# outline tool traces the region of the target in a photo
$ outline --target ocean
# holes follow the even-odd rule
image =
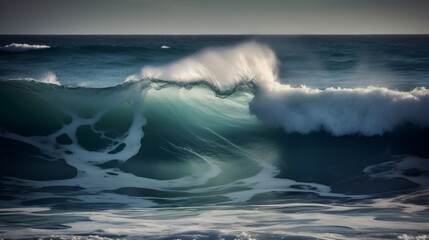
[[[0,239],[208,239],[212,240],[333,239],[429,239],[429,35],[241,35],[237,36],[109,35],[59,36],[1,35],[0,40]]]

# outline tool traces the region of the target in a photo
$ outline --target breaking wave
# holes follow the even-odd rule
[[[237,41],[237,37],[195,37],[75,36],[42,37],[44,43],[56,42],[54,49],[17,54],[1,52],[4,65],[0,67],[0,221],[0,239],[308,239],[425,239],[428,234],[429,165],[428,86],[426,70],[414,72],[408,68],[427,68],[426,46],[421,44],[425,37],[338,37],[312,37],[304,46],[325,52],[310,60],[325,59],[327,66],[340,65],[321,78],[334,76],[322,84],[314,83],[314,78],[303,82],[324,88],[294,85],[297,79],[282,79],[276,55],[269,47],[255,42],[220,48],[210,48],[192,55],[187,55],[202,46]],[[371,86],[360,71],[355,75],[364,79],[352,83],[354,88],[337,78],[347,75],[342,70],[351,66],[355,57],[369,48],[374,49],[381,46],[380,60],[389,59],[402,65],[391,68],[398,74],[385,78],[390,85],[396,77],[406,76],[394,86],[413,86],[401,90]],[[282,70],[305,71],[307,63],[297,68],[294,60],[302,51],[288,52],[282,47],[277,53],[282,62]],[[119,82],[128,74],[136,73],[143,64],[142,72],[129,76],[126,83]],[[325,75],[319,71],[311,73],[311,68],[306,75],[311,77]],[[160,49],[166,43],[172,49]],[[8,40],[4,43],[29,41]],[[168,64],[167,59],[177,60]]]
[[[133,75],[127,78],[126,81],[134,81],[145,79],[191,87],[195,84],[201,83],[207,85],[220,94],[230,94],[235,91],[238,86],[248,83],[254,86],[253,91],[255,98],[249,103],[250,112],[263,122],[282,128],[287,132],[295,132],[305,134],[316,131],[326,131],[336,136],[352,134],[359,134],[367,136],[379,135],[388,132],[401,125],[410,123],[423,127],[429,127],[429,90],[425,88],[417,88],[410,91],[402,91],[372,86],[356,88],[334,88],[318,89],[305,86],[295,87],[279,82],[277,69],[278,63],[274,52],[267,46],[254,42],[250,42],[227,48],[211,48],[164,66],[145,66],[139,76]]]

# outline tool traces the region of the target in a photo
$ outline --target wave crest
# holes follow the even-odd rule
[[[221,92],[227,91],[244,82],[252,82],[260,87],[264,87],[274,83],[277,78],[277,60],[273,51],[267,46],[254,42],[248,42],[231,47],[217,48],[211,48],[196,54],[177,61],[165,66],[147,66],[143,68],[140,76],[130,76],[125,81],[130,81],[140,79],[161,79],[165,81],[185,84],[189,83],[204,82],[212,86]]]
[[[46,45],[32,45],[24,43],[11,43],[0,48],[1,51],[10,52],[23,52],[32,50],[45,49],[51,48],[50,46]]]

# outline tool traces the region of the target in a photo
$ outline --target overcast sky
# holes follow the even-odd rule
[[[199,0],[0,0],[0,34],[410,34],[429,33],[429,0],[247,0],[215,0],[211,1]]]

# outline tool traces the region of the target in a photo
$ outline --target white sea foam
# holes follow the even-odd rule
[[[363,88],[338,88],[316,89],[303,86],[297,88],[286,85],[277,84],[277,87],[270,91],[257,93],[250,105],[251,112],[264,122],[281,127],[287,132],[309,133],[313,131],[324,130],[336,136],[351,134],[360,134],[368,136],[377,135],[390,131],[401,124],[408,122],[425,127],[429,126],[429,90],[425,88],[419,88],[409,91],[401,91],[371,86]]]
[[[399,236],[398,235],[397,239],[404,240],[424,240],[429,239],[429,235],[424,234],[415,236],[411,235],[403,234]]]
[[[426,229],[427,223],[423,221],[412,221],[402,218],[389,219],[388,216],[397,216],[403,213],[399,209],[382,207],[365,212],[366,208],[371,208],[372,204],[358,204],[289,203],[273,205],[261,205],[249,207],[237,206],[186,207],[164,208],[147,208],[115,209],[92,211],[68,211],[65,217],[79,217],[75,221],[62,223],[68,227],[55,229],[55,236],[52,229],[30,229],[33,231],[23,231],[22,227],[13,224],[7,225],[7,233],[0,233],[0,237],[30,238],[36,236],[45,239],[87,239],[96,240],[119,239],[126,235],[128,239],[241,239],[245,240],[258,239],[318,239],[329,240],[352,239],[386,239],[421,240],[428,239],[427,234],[419,233]],[[19,216],[31,217],[36,216],[43,220],[42,217],[56,219],[62,216],[57,213],[44,212],[42,216],[34,213]],[[416,231],[415,235],[408,234]],[[358,211],[359,214],[350,214]],[[389,214],[388,210],[394,211]],[[256,225],[254,219],[258,220]],[[341,233],[332,233],[336,231]]]
[[[228,48],[211,48],[164,66],[147,66],[142,69],[141,76],[132,75],[125,81],[133,81],[143,78],[157,79],[185,84],[203,81],[221,91],[231,90],[240,83],[247,82],[253,83],[256,87],[255,97],[250,104],[251,113],[255,115],[263,122],[283,128],[287,132],[296,132],[305,134],[315,131],[324,130],[336,136],[351,134],[360,134],[368,136],[379,135],[392,130],[396,127],[407,122],[425,127],[429,126],[429,90],[425,88],[417,88],[410,91],[399,91],[381,87],[337,88],[316,89],[304,86],[296,87],[279,83],[277,76],[277,68],[278,64],[274,52],[267,46],[254,42],[248,42]]]
[[[164,45],[160,47],[164,49],[169,49],[171,47]]]
[[[11,52],[23,52],[33,50],[44,49],[51,48],[50,46],[46,45],[34,45],[23,43],[13,43],[0,47],[1,52],[2,51]]]

